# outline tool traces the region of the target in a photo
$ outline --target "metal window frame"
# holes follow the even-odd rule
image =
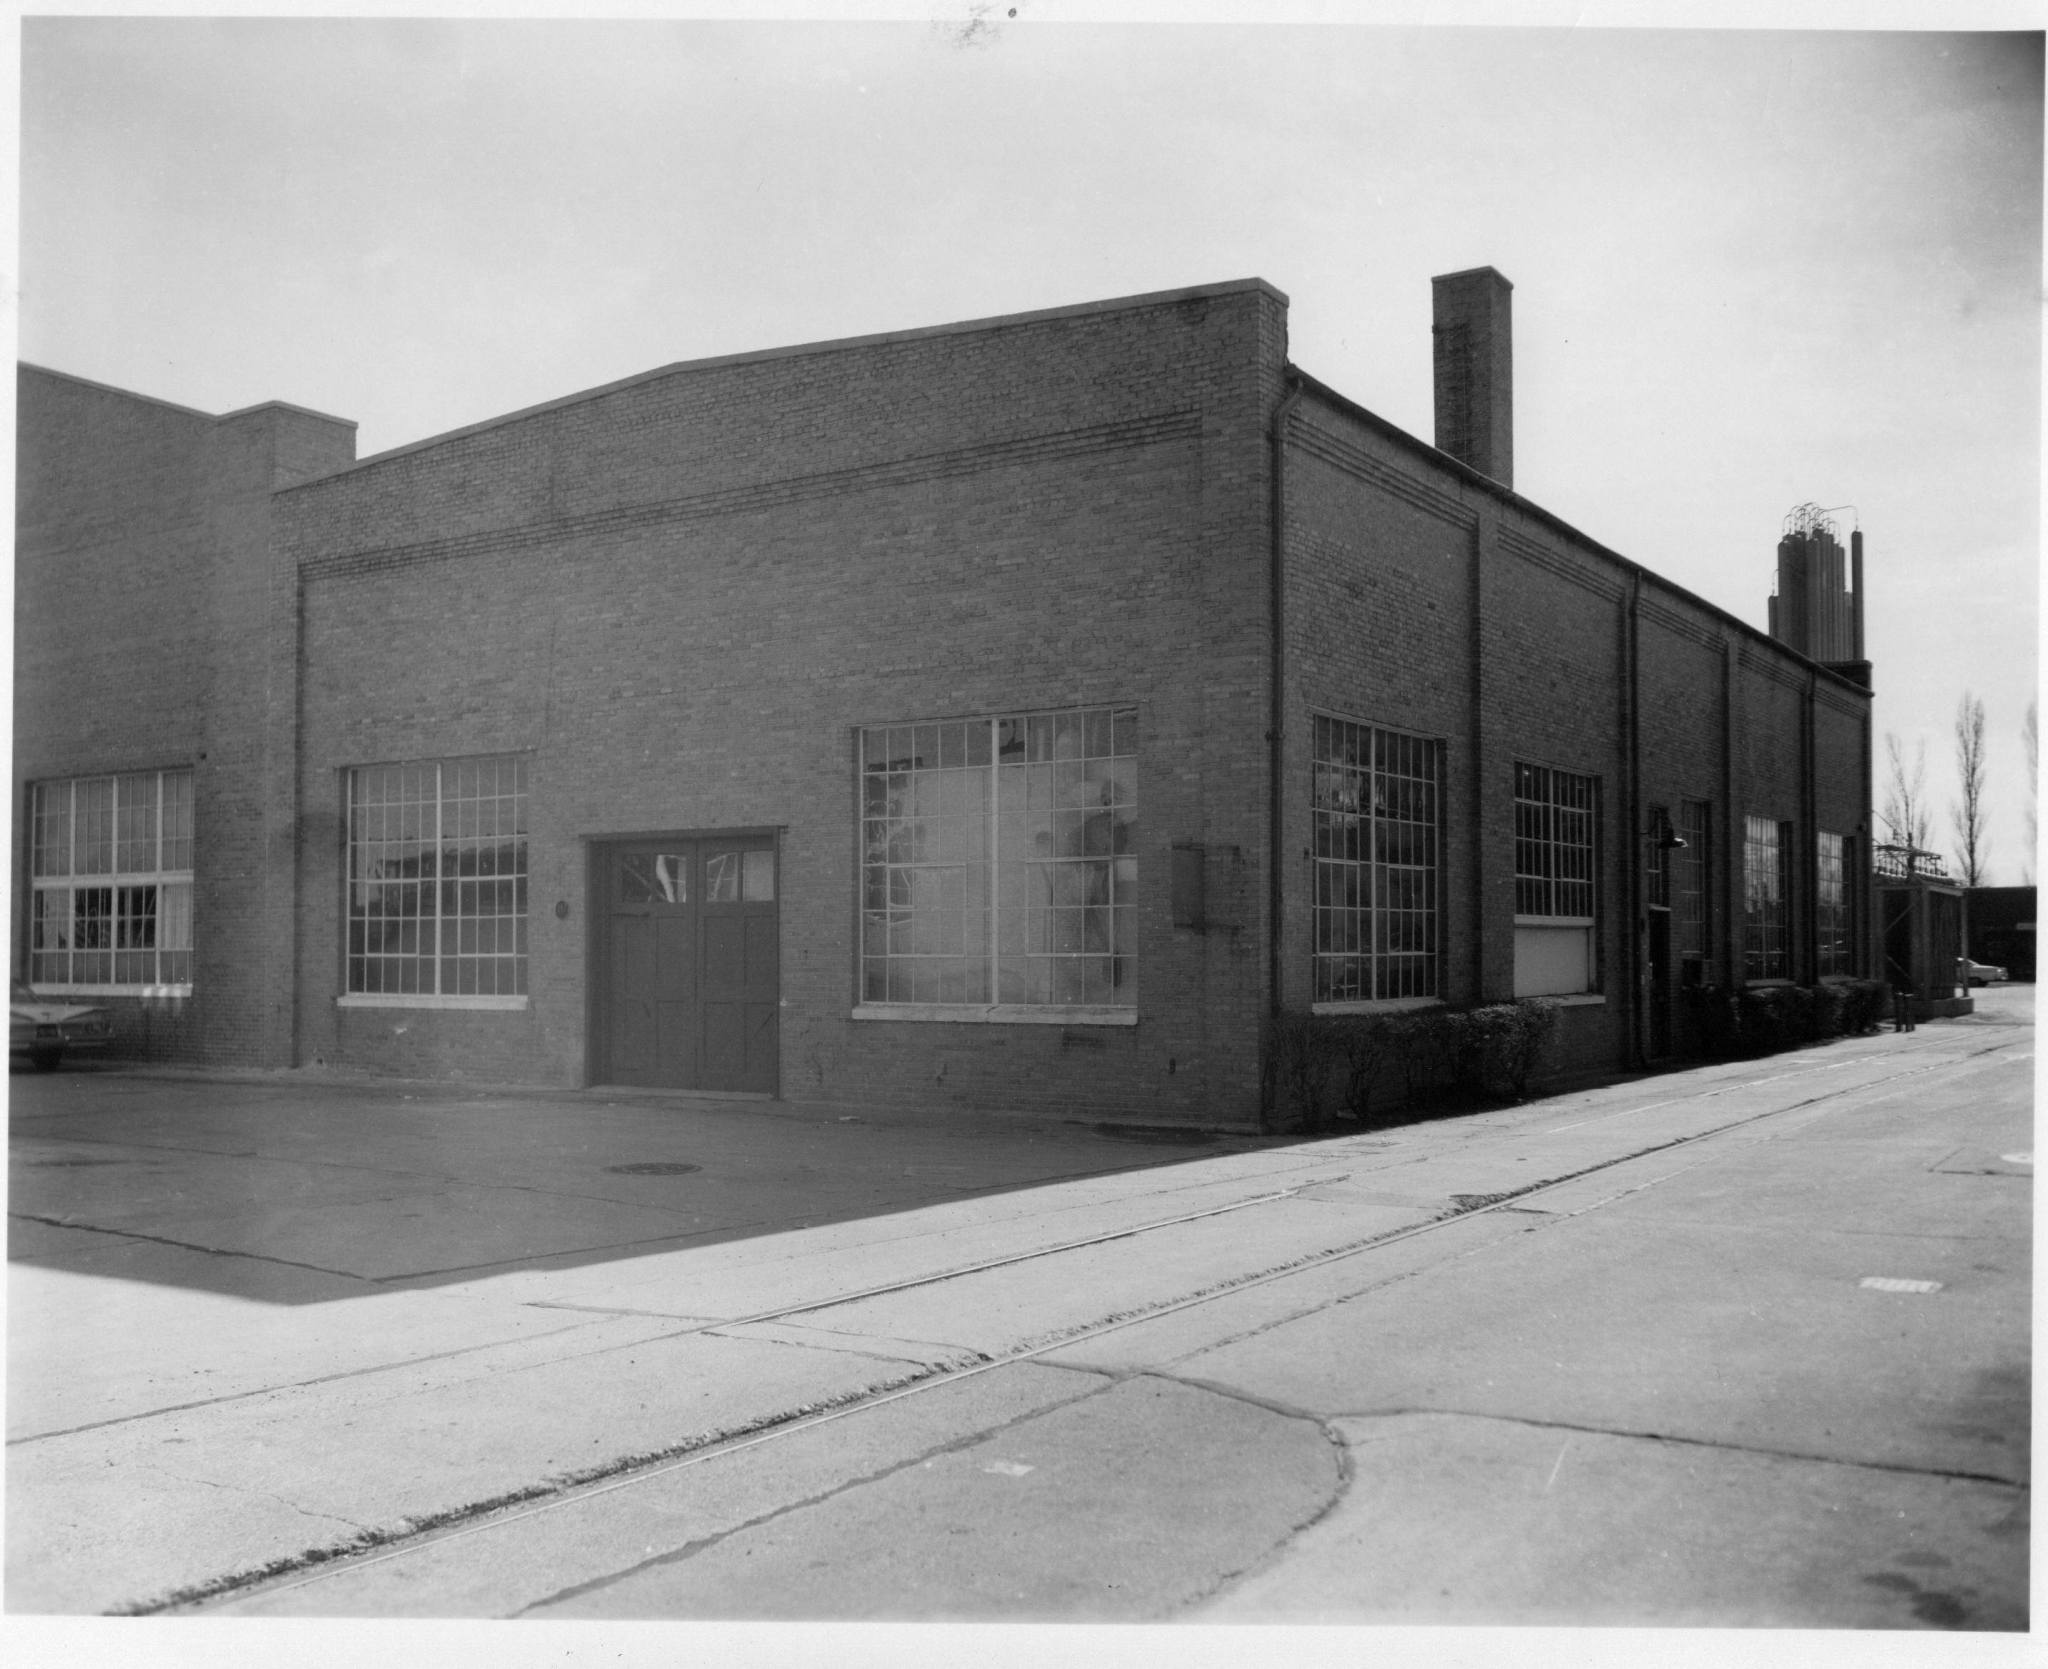
[[[528,755],[513,752],[369,763],[347,767],[343,771],[341,995],[343,1006],[418,1005],[424,1000],[458,1006],[523,1006],[528,997],[530,953],[525,937],[531,914],[530,791]],[[364,839],[357,821],[366,804],[361,795],[367,773],[410,770],[433,773],[433,796],[413,803],[433,808],[433,825],[410,842],[435,857],[432,880],[413,876],[411,884],[423,888],[433,908],[410,919],[433,927],[433,954],[354,953],[350,932],[360,917],[356,900],[358,851],[394,842]],[[448,807],[512,800],[514,828],[506,842],[517,846],[518,867],[485,877],[442,874],[442,855],[450,846]],[[444,888],[483,880],[513,884],[514,908],[486,917],[461,912],[444,910]],[[513,792],[467,795],[449,790],[449,774],[466,766],[511,767],[515,773]],[[447,944],[463,922],[485,920],[507,925],[513,935],[513,950],[463,951]],[[355,983],[374,964],[423,965],[431,972],[432,984],[416,990],[372,989]],[[494,966],[493,990],[462,992],[446,989],[447,969],[456,961]],[[481,836],[455,835],[456,842],[481,841]],[[408,803],[402,800],[373,802],[381,806]],[[522,882],[527,898],[518,902]],[[508,972],[512,989],[503,989]]]
[[[1790,924],[1791,854],[1795,826],[1790,822],[1749,812],[1744,824],[1744,910],[1743,973],[1746,983],[1790,979],[1792,971]]]
[[[1314,1005],[1434,1000],[1442,998],[1443,838],[1446,753],[1445,739],[1353,719],[1334,712],[1311,710],[1310,813],[1315,884],[1310,895],[1311,1000]],[[1382,780],[1427,788],[1430,804],[1428,818],[1380,816]],[[1379,857],[1381,823],[1422,830],[1423,862],[1394,863]],[[1340,771],[1356,776],[1368,787],[1351,813],[1319,803],[1326,773]],[[1355,857],[1326,855],[1322,833],[1339,817],[1356,823]],[[1425,901],[1421,906],[1392,904],[1381,882],[1396,874],[1420,879]],[[1352,876],[1351,894],[1365,902],[1343,907],[1324,903],[1326,870]],[[1333,949],[1338,910],[1360,915],[1360,946]],[[1365,966],[1369,988],[1363,995],[1344,994],[1334,968],[1359,962]],[[1426,947],[1419,953],[1394,946],[1394,925],[1419,926]],[[1420,770],[1382,766],[1383,749],[1405,755],[1400,763],[1421,766]],[[1419,957],[1421,979],[1403,978]],[[1350,748],[1352,764],[1337,756],[1340,744]]]
[[[1814,914],[1816,954],[1815,978],[1852,973],[1855,957],[1849,930],[1850,921],[1848,875],[1850,836],[1820,828],[1816,833]]]
[[[1680,801],[1678,831],[1687,846],[1673,855],[1675,932],[1676,948],[1682,959],[1707,962],[1712,956],[1712,802],[1687,797]]]
[[[30,890],[22,949],[29,981],[38,992],[60,995],[190,996],[193,988],[194,865],[165,868],[165,783],[182,778],[190,826],[184,838],[196,856],[197,839],[193,768],[171,766],[39,780],[30,784],[25,852]],[[105,948],[110,975],[118,968],[117,956],[150,954],[157,978],[143,981],[61,979],[47,980],[36,978],[37,957],[63,955],[74,975],[79,949],[39,950],[35,944],[38,900],[60,891],[67,895],[66,919],[76,926],[76,894],[83,890],[107,890],[109,943]],[[121,868],[121,783],[142,778],[150,779],[154,830],[151,841],[156,861],[152,868]],[[79,869],[79,788],[102,782],[109,784],[108,823],[109,869],[89,872]],[[156,893],[156,943],[147,947],[119,946],[121,891],[154,888]],[[46,848],[41,837],[45,797],[54,788],[66,793],[66,871],[60,875],[39,872]],[[170,947],[162,943],[165,891],[180,886],[186,889],[186,945]],[[163,979],[166,956],[183,956],[187,967],[184,978]]]
[[[1599,908],[1601,809],[1599,777],[1518,760],[1514,765],[1515,845],[1515,922],[1519,925],[1597,928]],[[1584,913],[1557,909],[1564,888],[1582,888],[1589,908]],[[1541,854],[1544,868],[1539,872],[1525,866],[1525,858]],[[1568,822],[1583,820],[1583,838],[1575,837]],[[1583,864],[1568,868],[1559,859],[1583,856]],[[1541,790],[1525,794],[1525,781]],[[1560,789],[1582,798],[1563,798]],[[1524,908],[1531,901],[1545,907]]]
[[[1135,936],[1135,877],[1120,879],[1120,868],[1137,866],[1136,851],[1017,860],[1054,867],[1077,867],[1107,860],[1108,892],[1104,900],[1070,908],[1106,913],[1108,945],[1073,951],[1029,947],[1031,904],[1025,904],[1025,950],[1004,951],[1004,777],[1009,766],[1053,761],[1003,761],[1003,726],[1010,725],[1026,736],[1033,721],[1089,721],[1097,716],[1109,727],[1112,752],[1083,754],[1082,761],[1140,759],[1137,702],[1116,701],[857,726],[854,732],[859,901],[856,940],[856,1014],[862,1017],[947,1018],[969,1015],[1015,1018],[1040,1015],[1117,1023],[1136,1011],[1137,946],[1122,939],[1126,926]],[[920,766],[916,754],[901,774],[912,777],[955,770],[982,772],[981,800],[971,819],[980,829],[980,853],[955,860],[877,862],[870,850],[868,825],[924,822],[915,810],[891,819],[871,817],[866,801],[873,737],[930,729],[934,734],[939,762]],[[916,899],[899,906],[890,899],[890,880],[896,873],[946,869],[979,872],[983,932],[979,951],[895,951],[870,939],[876,910],[868,901],[873,878],[882,877],[883,915],[919,909]],[[1002,997],[1001,964],[1006,960],[1079,963],[1108,959],[1113,983],[1105,1000],[1035,1003],[1008,1001]],[[919,995],[907,998],[869,995],[870,971],[880,966],[884,993],[894,988],[890,963],[942,959],[970,970],[979,962],[983,995],[971,998]],[[987,726],[986,760],[944,761],[943,728]],[[1142,788],[1128,804],[1134,820],[1142,801]],[[1130,741],[1122,747],[1116,738],[1127,725]]]

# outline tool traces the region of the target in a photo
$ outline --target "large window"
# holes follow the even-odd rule
[[[1314,1001],[1337,1002],[1439,996],[1439,903],[1442,743],[1320,715],[1314,719],[1313,802],[1316,878],[1314,909]]]
[[[524,757],[504,756],[361,767],[350,772],[348,782],[347,990],[350,994],[419,997],[520,997],[527,991],[527,766]]]
[[[1854,845],[1847,837],[1823,830],[1817,833],[1816,878],[1817,976],[1846,975],[1852,972],[1854,963],[1851,925],[1849,855]]]
[[[86,988],[144,993],[189,994],[192,975],[193,780],[191,770],[164,770],[36,783],[31,794],[31,907],[29,977],[44,989]]]
[[[860,735],[863,872],[861,995],[866,1004],[949,1005],[958,1008],[1135,1009],[1136,993],[1137,712],[1124,705],[863,729]]]
[[[1592,777],[1519,762],[1515,767],[1515,992],[1517,996],[1588,994],[1598,989],[1596,914],[1597,783]]]
[[[1750,980],[1790,978],[1791,971],[1789,940],[1789,825],[1752,814],[1745,819],[1744,862],[1744,976]]]
[[[1678,831],[1686,846],[1671,854],[1673,872],[1675,947],[1681,960],[1681,978],[1687,983],[1704,983],[1711,942],[1710,847],[1711,809],[1707,802],[1686,799],[1680,806]]]

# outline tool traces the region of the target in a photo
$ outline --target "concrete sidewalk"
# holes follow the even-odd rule
[[[1111,1317],[1155,1313],[1520,1190],[1869,1083],[1928,1070],[2020,1023],[1989,1006],[1977,1019],[1637,1082],[1444,1122],[1294,1144],[1233,1137],[1175,1150],[1076,1125],[845,1121],[753,1103],[468,1093],[280,1078],[225,1081],[108,1071],[13,1079],[8,1608],[20,1612],[138,1609],[448,1523],[966,1366],[1055,1344]]]

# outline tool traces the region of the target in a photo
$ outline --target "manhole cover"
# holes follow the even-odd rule
[[[638,1176],[677,1176],[697,1172],[701,1167],[695,1164],[679,1162],[640,1162],[607,1167],[608,1173]]]

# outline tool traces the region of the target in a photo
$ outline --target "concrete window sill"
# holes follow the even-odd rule
[[[530,1000],[527,995],[448,995],[376,993],[372,994],[344,994],[334,999],[338,1009],[427,1009],[516,1011],[528,1009]]]
[[[1096,1007],[1045,1008],[1014,1005],[858,1004],[849,1016],[856,1021],[898,1021],[985,1024],[1034,1024],[1072,1026],[1134,1026],[1139,1022],[1136,1009]]]

